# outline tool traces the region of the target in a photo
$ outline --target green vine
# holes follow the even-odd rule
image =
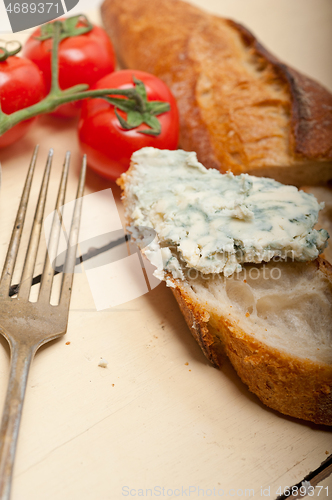
[[[9,42],[4,40],[0,40],[0,62],[4,62],[5,61],[10,57],[15,55],[21,51],[22,47],[21,43],[17,41]]]
[[[92,29],[92,25],[85,16],[75,16],[64,21],[55,21],[42,26],[40,40],[53,39],[53,44],[51,58],[51,66],[52,76],[50,93],[42,100],[33,105],[9,114],[4,113],[0,108],[0,136],[22,121],[32,118],[41,114],[49,113],[57,109],[60,105],[88,98],[104,98],[115,107],[115,112],[122,127],[127,130],[135,128],[144,123],[150,128],[139,130],[140,133],[158,136],[161,131],[161,125],[156,116],[170,110],[170,103],[158,101],[148,101],[144,84],[133,76],[134,87],[130,89],[110,89],[86,90],[90,87],[86,84],[77,85],[62,91],[59,85],[59,75],[58,54],[59,44],[64,38],[84,34]],[[14,53],[9,51],[6,45],[0,47],[0,63]],[[121,110],[127,112],[127,120],[121,117],[117,110]],[[22,46],[15,48],[15,54],[19,52]],[[117,95],[123,98],[112,97]]]
[[[53,38],[55,33],[56,26],[61,26],[60,31],[59,37],[60,41],[64,39],[69,37],[82,35],[87,33],[93,29],[93,26],[89,20],[85,15],[80,14],[63,20],[45,24],[40,27],[41,34],[35,39],[42,41]]]

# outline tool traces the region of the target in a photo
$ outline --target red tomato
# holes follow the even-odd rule
[[[11,56],[4,61],[0,61],[0,95],[2,111],[9,114],[37,103],[45,96],[45,87],[42,74],[36,65],[30,60],[14,56]],[[4,147],[13,143],[24,135],[35,118],[23,121],[0,136],[0,147]]]
[[[113,105],[102,99],[89,99],[84,102],[78,128],[80,144],[83,152],[87,154],[89,166],[103,177],[114,180],[128,169],[132,153],[143,147],[151,146],[161,149],[176,149],[178,145],[179,133],[179,118],[176,100],[165,83],[153,75],[138,70],[123,70],[111,74],[103,78],[94,85],[92,89],[113,88],[134,88],[133,76],[145,83],[148,101],[164,101],[170,104],[171,109],[157,116],[161,126],[161,132],[157,137],[140,133],[139,131],[150,128],[144,123],[131,130],[124,130],[115,114]],[[118,110],[119,114],[126,119],[126,113]]]
[[[114,71],[115,65],[115,57],[113,47],[109,38],[104,30],[100,27],[94,26],[92,30],[85,34],[66,38],[60,42],[59,49],[59,85],[63,90],[75,85],[84,83],[90,86],[100,79],[104,76]],[[51,51],[53,43],[53,39],[48,39],[41,42],[34,37],[40,36],[40,28],[37,28],[29,38],[26,43],[23,50],[23,55],[33,61],[40,69],[44,75],[47,93],[49,92],[51,84]],[[78,101],[60,106],[54,113],[59,116],[70,117],[77,116],[82,105],[82,101]]]

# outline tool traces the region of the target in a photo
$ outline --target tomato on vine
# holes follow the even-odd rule
[[[10,42],[0,47],[0,96],[1,112],[9,115],[17,111],[28,107],[37,103],[42,100],[45,95],[45,87],[42,74],[37,66],[28,59],[14,56],[22,49],[18,42]],[[0,148],[7,146],[15,142],[23,136],[28,130],[31,124],[36,118],[30,118],[30,119],[22,121],[0,136]],[[10,48],[15,43],[15,48]]]
[[[61,23],[60,43],[58,48],[59,68],[59,85],[62,90],[81,84],[92,85],[104,76],[114,71],[115,65],[115,57],[112,44],[107,34],[101,27],[95,26],[84,16],[81,15],[62,20],[56,20],[57,24]],[[51,56],[54,33],[54,21],[43,25],[35,30],[26,43],[23,50],[23,54],[37,65],[44,75],[47,93],[51,87]],[[81,102],[72,102],[61,106],[53,113],[59,116],[70,117],[78,115],[82,104]]]
[[[128,169],[132,153],[142,147],[151,146],[162,149],[176,149],[178,145],[179,133],[179,116],[176,101],[167,85],[154,75],[136,70],[121,70],[113,73],[101,79],[94,85],[93,89],[111,88],[116,89],[135,89],[139,96],[139,99],[113,97],[111,94],[102,98],[84,100],[78,129],[80,145],[83,151],[88,157],[88,165],[95,171],[103,177],[114,180],[122,173]]]

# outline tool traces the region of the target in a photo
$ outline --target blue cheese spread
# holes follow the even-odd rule
[[[126,197],[127,215],[134,227],[151,227],[157,232],[159,246],[163,248],[164,269],[172,273],[174,277],[181,277],[181,267],[192,267],[203,273],[224,273],[226,277],[242,269],[242,264],[267,262],[275,257],[288,258],[299,261],[307,261],[315,259],[327,245],[328,233],[323,229],[317,230],[313,229],[323,204],[319,204],[314,196],[299,190],[295,187],[284,185],[272,179],[251,176],[246,174],[235,176],[231,173],[223,174],[213,169],[207,169],[198,161],[194,152],[160,150],[153,148],[143,148],[133,154],[131,171],[122,177],[126,183]]]

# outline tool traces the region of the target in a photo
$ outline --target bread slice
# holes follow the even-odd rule
[[[322,258],[309,262],[272,261],[258,264],[242,264],[242,270],[227,277],[220,273],[204,273],[188,266],[179,254],[178,247],[172,247],[172,254],[181,265],[182,279],[164,263],[164,272],[160,274],[170,287],[191,331],[207,358],[217,367],[221,367],[226,354],[243,382],[268,406],[284,414],[321,424],[332,425],[332,266]],[[133,234],[139,237],[144,229],[135,227],[141,208],[139,203],[142,190],[152,191],[154,183],[140,185],[139,176],[135,175],[138,158],[146,153],[134,153],[130,170],[119,179],[122,188],[127,220]],[[151,257],[151,244],[141,251]],[[143,165],[144,176],[151,175],[151,169]],[[156,205],[152,203],[146,208],[152,211]],[[156,172],[160,172],[161,165],[156,164]],[[159,236],[159,241],[166,245],[165,241]],[[159,210],[161,219],[164,214]],[[178,167],[174,164],[174,172]]]
[[[241,379],[264,404],[284,414],[321,424],[332,425],[332,267],[322,258],[309,263],[272,263],[256,265],[245,264],[243,271],[235,277],[226,278],[221,274],[213,276],[192,273],[183,281],[167,277],[175,284],[171,289],[191,331],[207,358],[218,367],[222,367],[224,354],[228,357]]]
[[[181,128],[180,144],[183,149],[197,152],[198,159],[208,168],[216,168],[223,172],[230,170],[236,174],[246,172],[253,175],[271,177],[286,184],[309,185],[323,183],[332,178],[332,95],[324,87],[281,62],[267,51],[246,28],[235,22],[208,14],[182,0],[105,0],[101,9],[104,24],[113,41],[121,64],[125,67],[147,71],[157,75],[169,85],[177,100],[180,112]]]

